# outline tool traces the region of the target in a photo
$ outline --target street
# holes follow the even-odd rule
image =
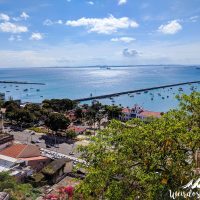
[[[73,156],[76,157],[80,156],[79,155],[76,151],[76,147],[77,147],[76,143],[57,142],[54,138],[53,143],[54,144],[56,141],[56,145],[52,145],[51,144],[47,138],[46,135],[47,134],[37,133],[29,130],[15,131],[12,130],[8,127],[3,130],[14,136],[15,143],[16,142],[18,142],[24,144],[33,144],[32,141],[34,141],[34,145],[36,145],[42,148],[50,150],[67,155],[72,155],[70,152],[72,153],[73,152]],[[48,145],[48,149],[47,147]],[[52,143],[52,140],[51,141]],[[58,144],[59,143],[61,144]]]

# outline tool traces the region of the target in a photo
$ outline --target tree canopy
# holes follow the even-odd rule
[[[172,110],[166,113],[159,119],[150,120],[148,124],[138,119],[136,119],[123,123],[113,120],[107,128],[101,131],[97,135],[93,137],[92,142],[86,147],[81,147],[82,158],[86,161],[87,165],[82,166],[88,173],[86,177],[77,189],[78,193],[85,199],[94,200],[102,199],[111,200],[122,200],[143,199],[141,200],[169,199],[169,190],[175,191],[180,189],[180,187],[184,185],[197,176],[194,172],[196,165],[194,154],[200,147],[200,93],[194,92],[190,95],[184,95],[180,97],[180,109]]]
[[[4,191],[9,193],[10,195],[10,200],[32,200],[36,199],[39,195],[39,191],[35,189],[29,184],[22,184],[17,182],[14,177],[10,176],[9,174],[5,172],[1,172],[0,175],[0,192]]]
[[[42,102],[43,106],[43,108],[47,109],[51,109],[52,111],[59,112],[67,112],[65,111],[70,110],[74,108],[76,108],[74,107],[78,104],[76,102],[69,99],[53,99],[49,100],[45,100]]]
[[[64,114],[56,113],[51,113],[45,123],[47,127],[51,129],[53,131],[57,132],[58,130],[67,129],[67,128],[70,124],[70,120],[63,115]]]

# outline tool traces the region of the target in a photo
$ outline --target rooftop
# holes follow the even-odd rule
[[[63,159],[58,159],[53,161],[45,167],[42,171],[44,174],[52,175],[58,170],[62,167],[68,162],[72,160],[65,158],[61,158]]]
[[[161,113],[159,112],[148,111],[146,110],[147,111],[142,111],[140,114],[140,116],[147,117],[156,117],[157,118],[161,117]]]
[[[9,199],[9,194],[5,192],[0,192],[0,200]]]
[[[13,135],[8,135],[10,134],[0,132],[0,145],[14,140],[14,139]]]
[[[33,145],[19,144],[14,144],[11,146],[6,148],[1,151],[0,152],[1,155],[3,155],[14,158],[24,158],[35,157],[40,156],[40,152],[39,147]]]
[[[77,133],[80,133],[85,131],[88,127],[84,126],[70,126],[68,129],[68,130],[72,130]]]

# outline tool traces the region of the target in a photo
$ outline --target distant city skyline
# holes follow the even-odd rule
[[[46,67],[110,65],[137,65],[160,64],[178,64],[185,65],[200,64],[200,39],[199,35],[200,29],[200,5],[199,0],[169,0],[165,1],[155,0],[60,0],[59,1],[45,0],[26,1],[24,0],[0,0],[0,67]]]

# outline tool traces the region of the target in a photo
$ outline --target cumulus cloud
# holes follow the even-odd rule
[[[59,20],[54,23],[58,24],[63,24],[63,21],[61,20]]]
[[[199,18],[199,16],[193,16],[188,19],[192,22],[197,22]]]
[[[43,23],[43,25],[48,26],[50,26],[54,24],[52,20],[48,19],[46,19]]]
[[[43,35],[40,33],[32,33],[31,38],[30,36],[30,40],[42,40],[43,39]]]
[[[22,41],[22,39],[20,35],[12,35],[7,39],[10,41]]]
[[[7,21],[11,20],[9,19],[11,18],[7,15],[3,13],[0,13],[0,20]]]
[[[0,31],[3,32],[11,33],[15,34],[20,33],[28,32],[28,28],[25,26],[18,25],[10,22],[2,22],[4,23],[0,23]]]
[[[160,32],[164,34],[175,34],[181,30],[182,30],[182,25],[177,21],[179,20],[175,20],[171,21],[166,24],[162,25],[158,28],[158,32]]]
[[[118,0],[118,5],[122,5],[127,3],[127,0]]]
[[[88,30],[88,32],[95,32],[101,34],[111,34],[115,32],[119,29],[136,28],[140,25],[135,21],[128,18],[129,17],[115,18],[114,16],[110,15],[109,17],[105,18],[86,18],[84,17],[77,20],[68,20],[66,23],[67,26],[78,27],[83,26],[87,28]]]
[[[91,1],[86,2],[90,5],[94,5],[94,3],[95,2]]]
[[[114,42],[121,42],[130,43],[136,40],[135,38],[131,37],[118,37],[116,38],[112,38],[111,41]]]
[[[139,55],[139,52],[133,49],[129,49],[127,48],[123,50],[122,55],[125,57],[135,57]]]
[[[26,20],[30,17],[27,13],[23,12],[22,12],[20,16],[22,19]]]
[[[61,20],[53,21],[49,19],[46,19],[43,23],[43,25],[48,26],[50,26],[56,24],[63,24],[63,21]]]

